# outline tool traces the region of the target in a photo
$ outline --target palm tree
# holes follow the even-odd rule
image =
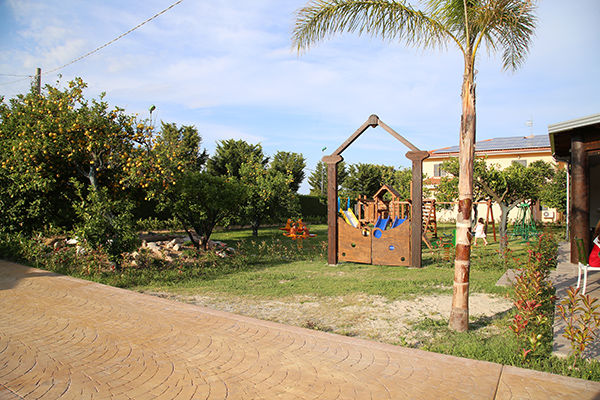
[[[313,0],[298,11],[292,38],[294,47],[300,52],[335,34],[347,32],[377,36],[385,40],[396,40],[418,48],[446,48],[449,44],[457,47],[464,57],[464,71],[462,87],[462,111],[459,142],[459,200],[458,204],[455,267],[452,308],[449,324],[450,328],[459,331],[468,330],[468,301],[471,239],[469,234],[473,196],[473,167],[476,126],[475,87],[475,64],[477,52],[484,43],[491,52],[502,49],[503,69],[517,69],[524,61],[536,23],[534,13],[536,6],[535,0],[426,0],[424,9],[420,10],[401,0]]]

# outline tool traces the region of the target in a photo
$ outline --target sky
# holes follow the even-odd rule
[[[8,98],[29,90],[31,78],[13,75],[33,75],[37,67],[42,68],[42,84],[62,85],[79,76],[89,85],[86,95],[90,99],[105,91],[108,102],[142,118],[149,117],[149,106],[156,105],[153,119],[197,127],[210,154],[218,141],[232,138],[260,144],[269,157],[282,150],[302,153],[307,161],[307,177],[323,155],[330,154],[373,113],[423,151],[457,145],[460,120],[460,90],[464,65],[458,49],[451,46],[446,50],[415,50],[399,43],[349,34],[336,36],[299,55],[291,46],[291,35],[296,13],[308,0],[185,0],[157,18],[96,53],[55,72],[44,74],[73,60],[106,43],[173,4],[176,0],[0,0],[0,94]],[[525,64],[515,72],[502,70],[501,56],[480,49],[477,65],[477,140],[534,134],[547,134],[548,125],[600,112],[600,0],[547,0],[539,2],[537,29]],[[342,154],[347,163],[363,162],[405,167],[410,165],[404,154],[409,150],[380,128],[370,129]],[[306,193],[310,190],[305,180],[299,192]]]

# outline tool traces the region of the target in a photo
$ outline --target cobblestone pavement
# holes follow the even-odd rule
[[[0,399],[324,399],[563,399],[567,398],[588,399],[600,398],[600,384],[490,363],[464,359],[272,323],[123,290],[0,261]]]
[[[570,262],[570,243],[564,242],[559,245],[559,252],[556,269],[551,273],[550,277],[556,289],[557,304],[567,297],[567,291],[569,287],[576,287],[578,278],[578,265]],[[554,328],[553,354],[566,357],[572,352],[571,346],[569,340],[563,336],[566,327],[566,323],[561,317],[556,306],[555,306]],[[600,299],[600,272],[594,271],[589,271],[586,294],[596,299]],[[600,361],[600,337],[596,337],[593,341],[587,345],[584,355],[588,358],[594,358]],[[583,275],[580,280],[583,282]]]

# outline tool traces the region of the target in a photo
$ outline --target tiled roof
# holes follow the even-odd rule
[[[489,151],[510,150],[523,149],[546,148],[550,147],[549,135],[536,135],[534,136],[526,137],[520,136],[512,137],[494,138],[476,142],[475,147],[475,151]],[[453,146],[451,147],[444,148],[431,151],[431,154],[456,153],[459,151],[459,146]]]

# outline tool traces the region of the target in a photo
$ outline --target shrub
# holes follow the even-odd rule
[[[300,212],[303,217],[303,221],[314,223],[326,223],[327,219],[327,208],[326,199],[321,196],[305,195],[298,195],[299,202],[300,208]]]
[[[75,205],[76,213],[82,221],[74,227],[76,235],[87,243],[92,249],[99,250],[104,249],[111,261],[120,264],[123,253],[131,251],[139,246],[139,240],[131,211],[133,206],[129,200],[114,200],[109,197],[106,189],[91,189],[85,199]]]
[[[597,331],[600,326],[600,313],[598,310],[600,304],[596,304],[597,299],[592,298],[588,295],[582,295],[578,289],[571,287],[567,290],[567,297],[557,306],[559,314],[566,323],[565,331],[563,336],[570,340],[575,360],[582,358],[587,345],[591,343],[597,335]]]
[[[108,258],[102,249],[83,251],[79,248],[69,246],[63,247],[52,247],[52,241],[46,241],[41,235],[31,236],[26,236],[20,233],[0,234],[0,257],[20,262],[23,262],[35,267],[64,274],[82,277],[89,276],[96,276],[100,273],[112,270],[115,270],[113,264],[109,262]]]
[[[531,250],[534,252],[536,258],[537,268],[541,271],[548,273],[551,268],[555,268],[557,264],[558,242],[553,233],[547,231],[540,235],[539,235],[537,243],[530,243]]]
[[[174,231],[181,228],[180,222],[174,217],[166,219],[160,219],[158,218],[150,217],[143,219],[138,219],[136,222],[136,226],[137,230],[144,231],[154,231],[165,230]]]
[[[522,265],[515,279],[513,297],[516,310],[510,327],[519,340],[521,356],[524,361],[531,356],[540,356],[548,353],[552,340],[552,321],[554,297],[553,293],[554,289],[548,279],[550,268],[556,266],[556,261],[558,245],[553,235],[545,234],[539,237],[537,243],[530,243],[528,247],[528,258],[526,263]]]

